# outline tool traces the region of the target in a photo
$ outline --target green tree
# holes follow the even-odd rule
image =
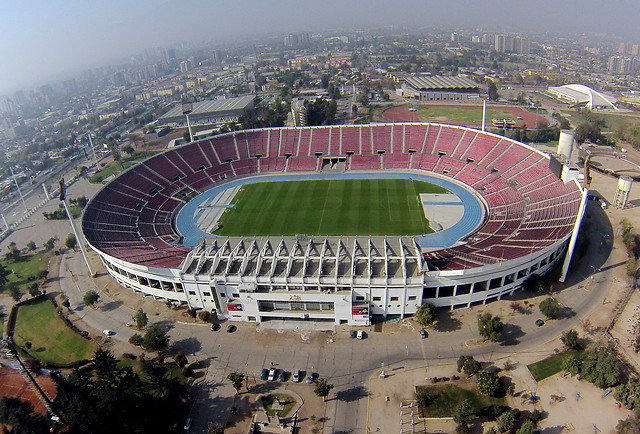
[[[324,402],[330,391],[334,388],[334,384],[330,384],[323,378],[321,378],[316,381],[314,389],[314,393],[318,396],[322,396]]]
[[[498,390],[500,386],[499,378],[494,374],[486,371],[482,371],[477,374],[476,378],[476,382],[478,389],[480,393],[486,396],[493,396]]]
[[[237,372],[231,372],[227,377],[227,378],[232,384],[232,385],[238,394],[240,390],[241,389],[244,382],[245,378],[244,374]]]
[[[487,93],[488,91],[489,99],[492,101],[496,101],[499,99],[499,95],[496,84],[493,81],[489,81],[488,87]]]
[[[629,409],[634,409],[640,405],[640,380],[636,377],[630,377],[627,383],[617,386],[615,390],[614,397],[616,400]]]
[[[357,117],[358,113],[358,108],[357,104],[353,104],[351,109],[352,113],[352,117],[355,118]]]
[[[416,321],[422,326],[425,327],[431,326],[435,321],[435,305],[430,303],[426,303],[418,306],[415,316]]]
[[[468,425],[474,417],[473,403],[468,398],[459,404],[455,409],[453,419],[457,424],[461,424]]]
[[[527,421],[523,424],[521,426],[516,432],[516,434],[534,434],[536,429],[536,427],[535,423],[530,420],[528,421]]]
[[[476,374],[480,371],[482,367],[480,362],[476,361],[472,356],[461,356],[457,362],[457,371],[460,372],[464,371],[465,374],[470,377]]]
[[[637,427],[640,427],[640,409],[636,409],[633,415],[630,416],[623,420],[619,420],[617,425],[616,430],[618,434],[637,434],[640,432]]]
[[[154,325],[148,329],[143,338],[142,347],[148,351],[160,351],[164,350],[168,347],[169,339],[168,335],[159,327]]]
[[[179,367],[181,368],[187,365],[188,361],[186,355],[181,351],[174,355],[174,360]]]
[[[73,249],[76,247],[77,243],[76,237],[72,234],[69,234],[65,241],[66,248]]]
[[[580,367],[580,375],[586,380],[601,388],[613,387],[617,384],[620,373],[620,363],[613,353],[602,347],[599,347],[586,352],[583,362]]]
[[[19,434],[44,433],[49,431],[49,423],[47,419],[44,415],[35,412],[32,404],[27,401],[23,401],[19,398],[11,397],[3,397],[0,401],[0,423],[6,425],[10,425],[12,429],[4,428],[6,433]]]
[[[134,316],[134,319],[136,326],[139,330],[145,328],[148,323],[148,317],[146,313],[144,312],[142,308],[141,308],[136,311],[136,312]]]
[[[83,300],[84,304],[88,306],[92,306],[99,300],[100,296],[96,291],[92,290],[88,290],[83,296]]]
[[[497,427],[500,432],[506,432],[510,430],[514,425],[517,419],[515,412],[509,411],[500,415],[497,419]]]
[[[5,255],[5,259],[8,260],[12,260],[16,262],[20,261],[22,257],[20,249],[17,247],[16,243],[12,241],[9,245],[8,247],[8,251]]]
[[[35,251],[36,249],[36,243],[32,240],[28,242],[26,246],[28,251]]]
[[[133,147],[130,145],[126,145],[122,147],[122,151],[130,155],[133,155],[135,151]]]
[[[581,348],[580,340],[579,339],[578,333],[575,329],[571,329],[562,333],[561,340],[565,347],[569,349],[573,349],[577,350]]]
[[[8,277],[10,273],[10,271],[5,268],[4,265],[0,264],[0,288],[4,286],[8,281]]]
[[[57,237],[50,237],[43,245],[43,246],[47,251],[53,249],[55,246],[55,242],[57,241]]]
[[[561,366],[563,370],[573,376],[578,374],[580,369],[580,362],[575,355],[569,355],[563,359]]]
[[[540,312],[548,318],[556,318],[560,311],[561,307],[559,303],[555,298],[549,297],[542,301],[539,305]]]
[[[492,342],[498,342],[501,338],[504,325],[501,320],[498,316],[493,316],[489,313],[485,313],[478,316],[478,330],[480,335],[486,339],[488,339]]]

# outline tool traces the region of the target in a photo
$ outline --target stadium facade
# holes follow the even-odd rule
[[[409,98],[413,98],[422,101],[457,101],[478,100],[480,96],[479,84],[468,78],[460,76],[455,77],[441,76],[407,76],[400,89],[400,95]]]
[[[89,244],[100,256],[107,270],[120,284],[157,298],[215,312],[219,318],[256,322],[272,319],[306,319],[354,325],[368,325],[373,315],[402,316],[415,313],[418,306],[427,301],[441,307],[467,307],[512,295],[532,273],[542,274],[563,257],[583,214],[586,195],[577,181],[577,174],[551,157],[524,144],[497,135],[449,125],[415,123],[244,130],[205,139],[160,153],[123,172],[93,197],[83,214],[82,229]],[[471,230],[445,241],[436,236],[354,237],[285,236],[277,237],[228,237],[204,236],[190,247],[175,218],[185,205],[203,192],[257,176],[321,174],[325,173],[424,175],[454,183],[469,192],[484,208],[481,222]]]
[[[236,121],[247,110],[253,109],[255,96],[243,96],[232,98],[211,100],[192,103],[192,110],[189,114],[191,125],[206,125]],[[182,127],[186,127],[186,119],[181,104],[176,104],[158,119],[158,126]]]

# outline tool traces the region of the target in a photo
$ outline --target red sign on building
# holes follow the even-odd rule
[[[368,315],[369,308],[367,307],[369,306],[352,306],[352,315]]]
[[[243,311],[243,307],[241,304],[235,303],[227,303],[227,307],[228,311]]]

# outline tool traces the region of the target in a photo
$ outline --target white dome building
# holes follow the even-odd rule
[[[547,92],[564,102],[576,105],[583,105],[589,109],[600,108],[611,108],[617,110],[619,109],[615,105],[617,99],[611,96],[605,95],[594,90],[584,85],[578,84],[570,84],[557,87],[549,87]]]

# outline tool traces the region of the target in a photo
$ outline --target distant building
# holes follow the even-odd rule
[[[255,96],[242,96],[236,98],[222,99],[203,101],[193,103],[193,109],[189,116],[191,125],[205,125],[235,121],[248,109],[253,109]],[[158,126],[162,126],[179,127],[186,126],[186,119],[182,112],[182,106],[179,102],[158,119]]]
[[[304,103],[306,101],[303,99],[294,98],[291,103],[291,111],[293,123],[293,127],[303,127],[307,125],[307,109]]]
[[[558,87],[549,87],[547,92],[560,100],[567,103],[578,106],[584,106],[589,109],[604,108],[611,108],[617,110],[619,109],[614,105],[617,101],[616,98],[598,92],[586,86],[579,84],[570,84]]]
[[[623,56],[620,55],[610,56],[608,63],[608,70],[611,72],[626,74],[634,72],[637,68],[637,59],[633,57]]]
[[[499,52],[515,53],[522,54],[530,54],[530,40],[523,38],[519,36],[513,36],[507,35],[501,34],[503,35],[496,35],[495,38],[494,49]]]
[[[480,95],[479,84],[465,77],[424,76],[412,76],[406,78],[401,87],[401,94],[406,97],[413,98],[423,101],[450,101],[478,99]]]
[[[457,33],[456,32],[452,32],[454,33],[451,33],[451,42],[459,42],[459,37]]]

